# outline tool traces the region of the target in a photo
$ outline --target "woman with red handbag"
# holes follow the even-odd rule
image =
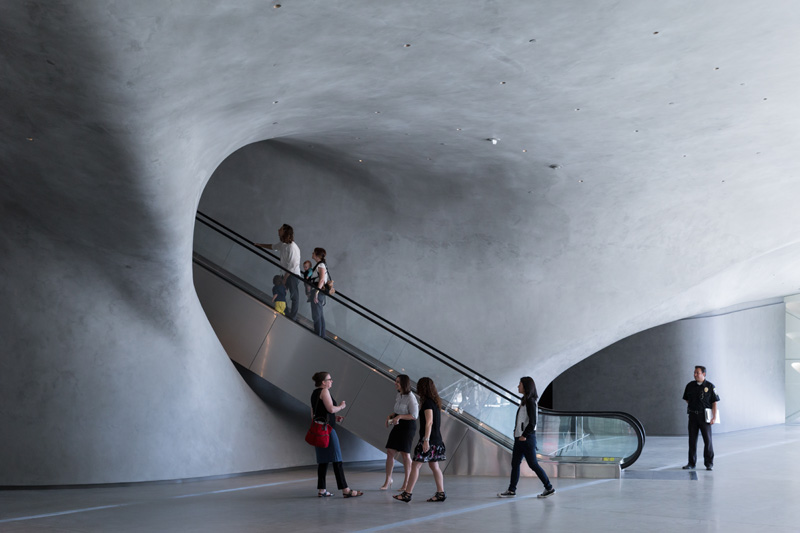
[[[316,387],[311,396],[312,416],[314,421],[327,422],[331,428],[328,447],[315,447],[318,470],[318,497],[328,497],[333,495],[326,490],[326,478],[328,463],[333,463],[333,467],[338,489],[342,490],[344,498],[357,497],[363,495],[362,491],[352,490],[347,485],[342,464],[342,457],[338,437],[335,430],[336,422],[341,422],[343,417],[335,414],[344,409],[347,405],[343,400],[338,406],[330,393],[332,378],[328,372],[317,372],[312,377]]]

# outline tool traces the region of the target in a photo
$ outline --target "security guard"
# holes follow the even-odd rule
[[[717,407],[716,402],[720,401],[713,384],[705,379],[706,371],[705,366],[695,366],[694,373],[695,381],[688,383],[683,394],[683,398],[687,403],[689,441],[688,462],[682,469],[694,469],[696,464],[696,454],[698,431],[702,434],[704,445],[704,463],[707,470],[712,470],[714,456],[711,427],[715,423],[717,416]],[[705,409],[712,409],[712,414],[710,420],[706,421]]]

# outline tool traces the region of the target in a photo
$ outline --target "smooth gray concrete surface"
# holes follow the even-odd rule
[[[338,286],[432,343],[504,383],[533,373],[543,386],[571,365],[628,334],[697,313],[799,291],[796,199],[800,190],[796,92],[797,4],[788,0],[624,2],[487,1],[328,2],[45,0],[0,3],[3,90],[0,94],[0,342],[0,484],[87,483],[209,475],[266,468],[280,461],[259,447],[275,420],[233,373],[200,308],[191,283],[192,218],[209,177],[238,149],[236,167],[260,174],[215,177],[203,199],[245,234],[271,241],[280,222],[294,223],[305,254],[318,244],[329,249]]]
[[[685,433],[687,424],[686,404],[681,398],[686,384],[693,380],[694,365],[707,366],[706,379],[715,385],[719,395],[720,425],[713,428],[718,432],[728,432],[783,423],[785,419],[785,320],[784,303],[764,302],[747,309],[682,320],[647,330],[620,341],[579,363],[558,377],[553,384],[553,408],[568,410],[616,410],[630,413],[641,421],[648,435],[680,435]]]
[[[328,486],[336,495],[326,499],[316,498],[316,472],[313,468],[262,474],[230,479],[177,484],[48,491],[0,491],[0,532],[104,531],[245,532],[282,531],[312,532],[431,531],[553,531],[630,532],[721,531],[741,533],[760,531],[781,533],[796,532],[800,523],[800,508],[795,504],[800,492],[796,480],[800,473],[800,426],[778,426],[716,436],[717,457],[714,472],[680,470],[686,451],[685,438],[665,437],[650,438],[641,460],[617,480],[553,480],[557,493],[544,501],[534,498],[542,487],[536,478],[522,478],[516,499],[499,499],[494,495],[507,487],[507,478],[458,476],[444,477],[448,499],[440,504],[424,502],[435,490],[431,476],[421,477],[410,505],[394,501],[388,493],[376,490],[384,480],[379,464],[368,468],[345,465],[349,485],[367,491],[362,498],[345,500],[332,488],[333,476],[329,473]],[[395,483],[403,473],[395,470]]]

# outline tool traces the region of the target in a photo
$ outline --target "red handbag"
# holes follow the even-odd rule
[[[328,448],[330,441],[330,436],[332,429],[325,419],[314,419],[313,414],[318,406],[319,402],[319,397],[312,413],[312,420],[311,425],[305,437],[305,441],[312,446],[323,448]]]
[[[332,430],[331,426],[324,421],[312,420],[311,425],[305,437],[305,441],[312,446],[323,448],[328,448],[330,441],[330,435]]]

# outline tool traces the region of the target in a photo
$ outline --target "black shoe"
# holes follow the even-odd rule
[[[706,470],[708,471],[712,471],[713,469],[713,465],[706,465]]]
[[[429,498],[426,502],[442,502],[446,500],[446,496],[445,492],[436,492],[433,497]]]
[[[695,469],[695,465],[689,464],[688,464],[684,466],[683,465],[682,469],[687,470],[691,470]]]
[[[410,502],[412,498],[412,494],[405,491],[404,490],[401,494],[393,495],[392,497],[397,500],[399,501],[406,502],[406,503]]]
[[[541,499],[546,498],[552,495],[556,492],[554,488],[552,487],[544,490],[541,494],[537,495],[537,498]]]

